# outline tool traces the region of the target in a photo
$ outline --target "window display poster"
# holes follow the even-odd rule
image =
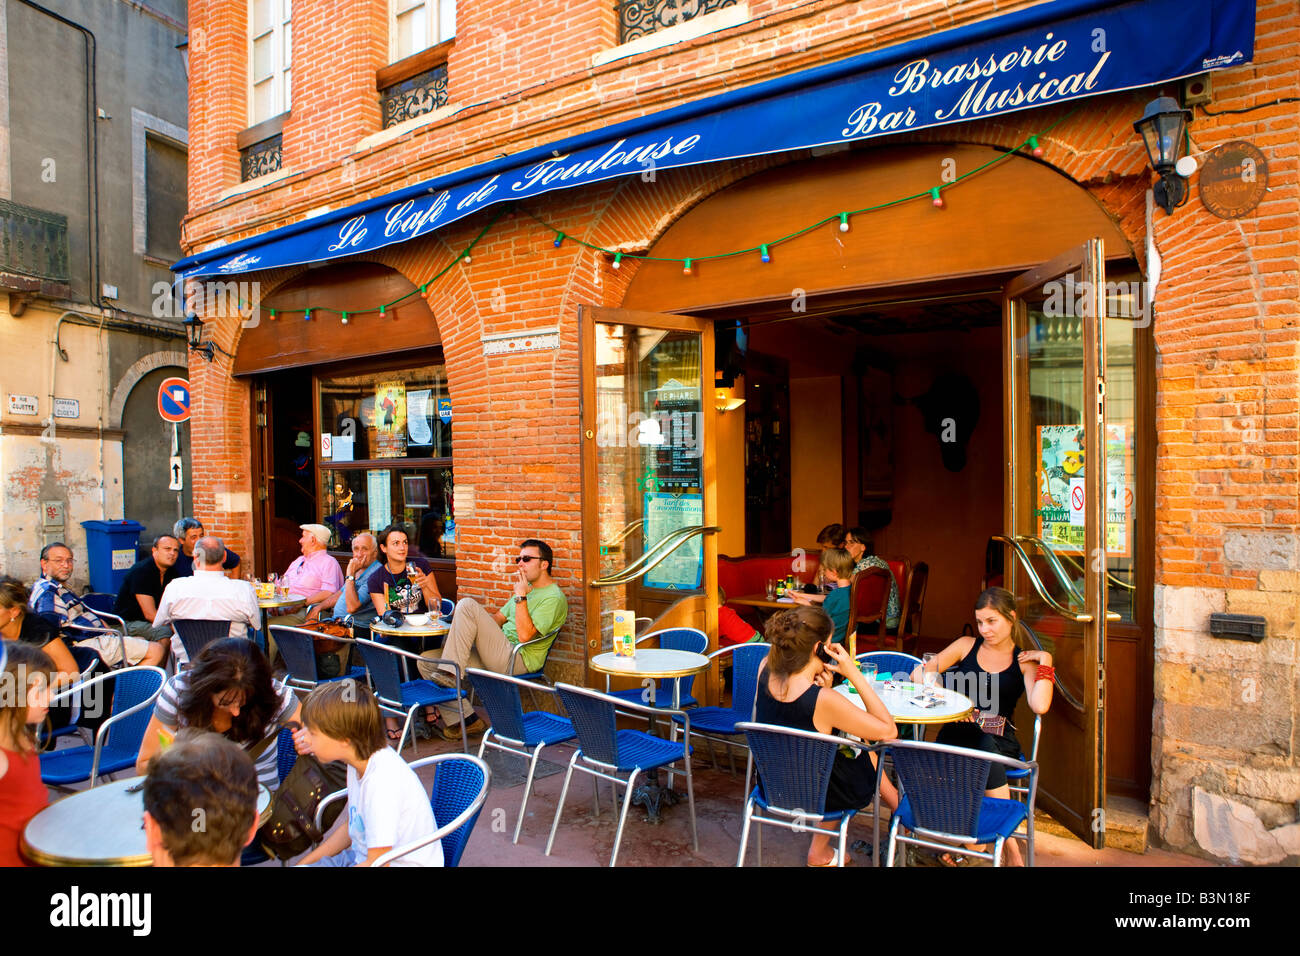
[[[376,432],[375,458],[405,457],[406,450],[407,398],[405,382],[400,381],[380,382],[376,388],[374,411],[374,425]]]
[[[1070,496],[1072,487],[1078,487],[1085,474],[1082,425],[1044,425],[1038,427],[1039,467],[1037,477],[1038,493],[1034,513],[1037,518],[1038,536],[1061,552],[1079,554],[1084,551],[1084,525],[1071,522]],[[1107,501],[1106,506],[1106,546],[1108,555],[1114,557],[1130,557],[1133,504],[1131,473],[1132,454],[1128,446],[1126,426],[1119,424],[1108,424],[1106,438]]]
[[[378,530],[387,527],[392,520],[391,472],[386,469],[367,471],[367,489],[368,519],[371,528]]]
[[[658,542],[679,528],[702,525],[703,507],[703,496],[698,494],[674,494],[651,492],[644,496],[645,533],[648,552]],[[644,580],[647,587],[673,590],[694,590],[700,587],[703,562],[703,537],[695,536],[674,550],[660,563],[645,574]]]
[[[430,403],[431,395],[431,389],[410,391],[407,396],[408,406],[408,430],[411,445],[430,445],[433,440]]]

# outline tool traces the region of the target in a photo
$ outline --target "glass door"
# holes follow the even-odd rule
[[[1097,848],[1105,844],[1105,717],[1104,684],[1108,554],[1132,553],[1131,530],[1122,520],[1106,523],[1108,482],[1117,483],[1129,458],[1126,439],[1106,426],[1105,278],[1102,241],[1093,240],[1013,280],[1005,289],[1005,445],[1007,452],[1006,534],[998,538],[1008,549],[1008,583],[1016,596],[1021,618],[1053,657],[1058,684],[1050,712],[1044,716],[1038,756],[1040,767],[1039,803],[1057,820]],[[1016,722],[1023,745],[1029,747],[1034,717],[1022,703]]]
[[[713,435],[714,344],[712,323],[691,317],[590,307],[580,309],[582,362],[583,543],[589,657],[609,649],[613,611],[622,610],[669,625],[697,627],[710,635],[710,646],[716,646],[717,604],[715,522]]]

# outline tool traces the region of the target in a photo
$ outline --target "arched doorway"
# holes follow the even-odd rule
[[[424,298],[410,281],[386,265],[350,262],[300,273],[262,299],[258,323],[243,332],[234,362],[234,376],[251,379],[254,401],[252,446],[258,573],[282,572],[299,552],[300,523],[321,523],[333,531],[329,549],[346,563],[354,534],[400,521],[411,527],[413,540],[432,563],[442,594],[455,595],[456,524],[454,519],[451,426],[453,412],[437,324]]]
[[[1036,601],[1014,556],[1007,568],[997,536],[1033,538],[1046,545],[1037,566],[1066,606],[1089,574],[1081,531],[1067,515],[1072,473],[1062,463],[1063,448],[1081,434],[1098,385],[1088,379],[1086,355],[1104,352],[1106,428],[1095,447],[1119,504],[1096,505],[1095,525],[1105,527],[1106,555],[1090,563],[1111,586],[1104,649],[1107,701],[1104,751],[1108,791],[1145,799],[1149,788],[1152,680],[1153,353],[1141,308],[1142,281],[1128,239],[1099,203],[1075,183],[1043,164],[983,147],[950,144],[869,150],[791,164],[757,174],[703,199],[672,224],[638,264],[622,301],[625,315],[678,313],[715,320],[718,391],[716,425],[704,470],[716,474],[720,552],[733,555],[812,550],[818,528],[835,521],[858,526],[874,538],[874,552],[930,571],[920,649],[940,650],[970,621],[972,600],[985,583],[1003,582]],[[1098,716],[1096,673],[1089,675],[1073,619],[1064,624],[1041,617],[1044,645],[1058,648],[1064,665],[1054,720],[1076,713],[1078,728]],[[1094,273],[1080,266],[1014,286],[1016,276],[1096,239]],[[1095,293],[1109,300],[1106,323],[1091,322],[1079,289],[1105,268]],[[1096,803],[1080,796],[1060,811],[1082,832]],[[1075,755],[1045,731],[1045,748],[1063,778]],[[943,209],[929,202],[930,188],[979,170],[943,193]],[[767,253],[710,259],[722,251],[766,247]],[[1044,569],[1049,559],[1060,568],[1055,582]],[[829,224],[798,234],[822,216]]]

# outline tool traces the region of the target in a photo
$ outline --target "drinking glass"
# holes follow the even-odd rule
[[[776,584],[775,579],[766,579],[766,596],[768,600],[775,600],[776,596]]]
[[[923,682],[925,690],[925,694],[926,698],[934,696],[934,692],[939,676],[937,670],[932,670],[931,665],[936,655],[933,653],[927,653],[923,655]]]
[[[878,669],[878,665],[873,662],[864,662],[860,668],[862,673],[868,682],[870,686],[874,686]]]

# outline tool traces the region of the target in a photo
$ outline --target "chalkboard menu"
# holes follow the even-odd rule
[[[658,428],[642,429],[658,436],[658,441],[641,440],[649,459],[648,464],[653,480],[652,488],[662,492],[698,491],[702,489],[702,413],[699,387],[686,385],[670,378],[665,384],[646,393],[646,406]]]

